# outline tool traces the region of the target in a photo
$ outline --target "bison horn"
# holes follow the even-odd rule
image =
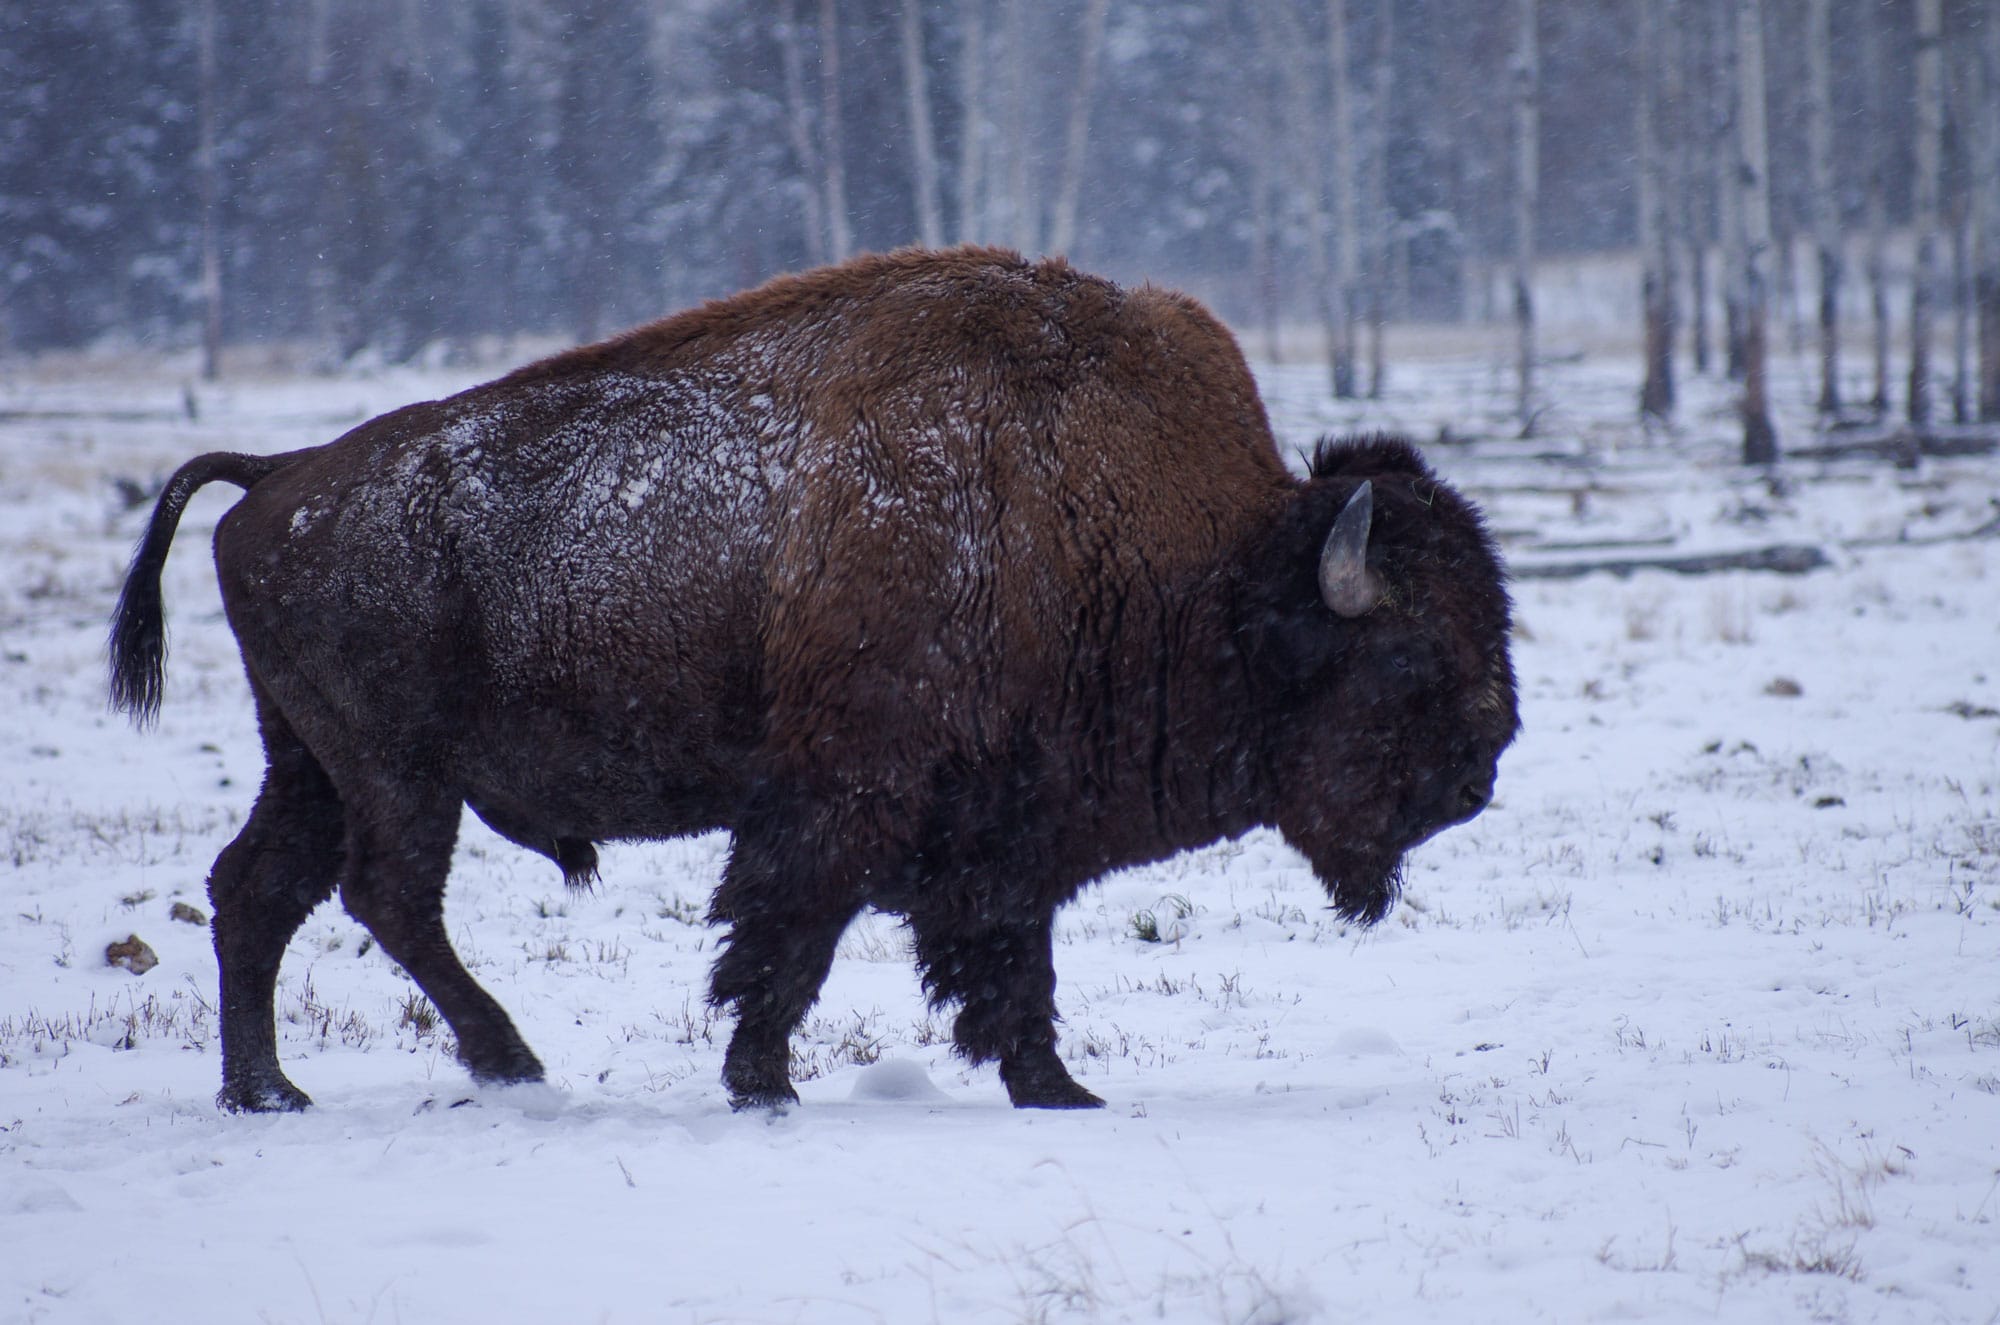
[[[1330,609],[1344,618],[1360,617],[1373,609],[1383,595],[1379,577],[1366,566],[1366,551],[1372,520],[1372,483],[1364,480],[1356,489],[1337,518],[1325,542],[1320,560],[1318,580],[1322,598]]]

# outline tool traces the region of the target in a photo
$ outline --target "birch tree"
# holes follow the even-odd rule
[[[1712,129],[1713,139],[1712,174],[1715,193],[1723,318],[1722,339],[1725,378],[1741,382],[1745,367],[1744,331],[1748,264],[1745,249],[1744,197],[1745,185],[1742,168],[1742,57],[1738,0],[1715,5],[1715,19],[1719,29],[1715,52],[1718,95]]]
[[[799,29],[796,0],[781,0],[777,31],[786,113],[786,132],[801,183],[802,227],[809,261],[815,266],[827,260],[827,250],[820,189],[818,161],[805,86],[803,49]]]
[[[1887,283],[1888,218],[1887,195],[1891,145],[1888,134],[1878,128],[1886,118],[1885,19],[1880,11],[1864,11],[1865,35],[1863,50],[1869,102],[1876,131],[1868,134],[1866,148],[1869,163],[1865,271],[1869,291],[1872,346],[1872,381],[1871,408],[1878,418],[1886,417],[1890,406],[1890,308]]]
[[[1743,462],[1767,466],[1777,460],[1777,442],[1767,403],[1767,322],[1770,281],[1771,236],[1766,125],[1766,93],[1762,27],[1762,0],[1736,0],[1737,108],[1744,302],[1743,329],[1744,382],[1742,403],[1744,429]]]
[[[1331,95],[1331,123],[1336,252],[1333,289],[1333,319],[1334,341],[1330,351],[1333,396],[1348,400],[1357,396],[1356,369],[1358,252],[1359,246],[1351,75],[1348,57],[1346,0],[1327,0],[1328,45],[1327,56]]]
[[[1715,73],[1715,26],[1707,0],[1698,0],[1691,21],[1695,39],[1682,41],[1684,88],[1692,88],[1683,132],[1676,137],[1682,167],[1679,171],[1683,229],[1689,268],[1691,353],[1695,373],[1706,376],[1710,369],[1710,252],[1713,226],[1716,173],[1711,169],[1697,188],[1696,162],[1713,163],[1716,143],[1713,133],[1695,133],[1696,126],[1705,122],[1711,127],[1720,116]]]
[[[1931,383],[1932,317],[1938,277],[1938,242],[1944,98],[1941,35],[1941,0],[1916,0],[1917,39],[1915,86],[1915,172],[1913,208],[1916,254],[1912,279],[1907,417],[1914,426],[1928,424],[1932,417]]]
[[[1638,109],[1635,121],[1639,184],[1637,209],[1640,246],[1644,371],[1639,403],[1641,416],[1666,420],[1674,406],[1672,351],[1674,335],[1671,275],[1668,262],[1669,244],[1664,213],[1664,155],[1659,142],[1657,116],[1660,25],[1660,0],[1639,0]]]
[[[1979,374],[1978,413],[1982,421],[2000,420],[2000,22],[1989,16],[1979,27],[1978,89],[1970,146],[1973,157],[1966,175],[1976,193],[1973,200],[1974,298],[1977,308]]]
[[[1298,35],[1292,24],[1290,11],[1280,6],[1258,3],[1253,6],[1259,48],[1268,66],[1277,67],[1284,90],[1285,113],[1281,117],[1290,128],[1282,137],[1298,186],[1294,193],[1303,212],[1307,234],[1307,267],[1315,305],[1323,326],[1330,373],[1337,387],[1339,379],[1338,348],[1341,331],[1328,248],[1324,169],[1319,135],[1314,131],[1319,119],[1312,112],[1312,93]]]
[[[984,137],[988,115],[984,94],[985,33],[984,0],[961,0],[959,11],[960,32],[959,75],[960,135],[956,186],[957,238],[961,243],[980,239],[983,228],[981,205],[984,194],[982,174]]]
[[[1977,418],[1977,382],[1973,359],[1973,331],[1977,305],[1973,269],[1973,244],[1976,144],[1980,131],[1974,120],[1980,91],[1979,52],[1976,40],[1948,43],[1946,62],[1948,116],[1953,126],[1952,137],[1955,147],[1952,175],[1958,183],[1946,208],[1950,253],[1950,302],[1952,317],[1952,370],[1951,403],[1953,421],[1963,425]]]
[[[1073,244],[1086,154],[1091,100],[1107,22],[1110,0],[1089,0],[1083,19],[1077,69],[1068,112],[1062,169],[1049,231],[1048,250],[1053,253],[1066,253]]]
[[[1836,417],[1840,408],[1839,361],[1839,299],[1844,270],[1841,230],[1835,193],[1831,83],[1831,0],[1807,0],[1805,112],[1809,179],[1808,200],[1817,271],[1820,384],[1817,405],[1821,416]]]
[[[1535,348],[1535,313],[1532,292],[1539,155],[1539,55],[1537,25],[1537,0],[1517,0],[1517,41],[1513,64],[1513,137],[1514,147],[1513,220],[1514,242],[1513,300],[1517,334],[1517,413],[1524,436],[1532,428],[1533,376]]]
[[[1976,420],[1976,377],[1973,365],[1973,329],[1976,306],[1972,268],[1972,232],[1969,199],[1959,198],[1952,207],[1949,234],[1951,250],[1951,284],[1953,373],[1951,392],[1953,421],[1962,425]]]
[[[1039,208],[1031,193],[1028,141],[1027,84],[1026,0],[1007,0],[1004,16],[1005,76],[1005,127],[1001,137],[1007,164],[1005,201],[1012,247],[1027,254],[1037,249],[1036,219]]]
[[[824,187],[828,226],[829,257],[836,262],[847,257],[854,248],[847,204],[841,95],[841,54],[836,0],[820,0],[819,9]]]
[[[909,111],[913,177],[919,241],[929,248],[943,244],[943,224],[940,204],[938,163],[931,116],[920,0],[903,0],[900,11],[900,42],[903,78]]]
[[[217,144],[217,30],[216,0],[202,0],[198,16],[198,156],[200,224],[200,283],[202,308],[202,378],[211,382],[219,378],[222,337],[222,284],[219,227],[220,169]]]
[[[1396,219],[1388,190],[1388,165],[1391,145],[1392,101],[1394,70],[1395,4],[1386,2],[1379,8],[1373,69],[1372,112],[1373,131],[1369,154],[1369,195],[1374,231],[1368,280],[1370,336],[1368,399],[1380,399],[1385,389],[1385,341],[1391,272],[1397,247]]]

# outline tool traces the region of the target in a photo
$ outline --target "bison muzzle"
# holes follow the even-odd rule
[[[223,1108],[273,1111],[310,1103],[279,1069],[272,1007],[281,954],[304,917],[334,892],[446,1018],[475,1080],[535,1081],[543,1066],[447,941],[442,896],[463,806],[579,883],[596,872],[595,843],[729,829],[734,841],[711,915],[728,929],[708,995],[737,1018],[722,1074],[736,1106],[793,1102],[788,1039],[817,996],[844,928],[867,905],[906,917],[930,999],[957,1006],[955,1045],[972,1062],[994,1061],[1016,1106],[1097,1106],[1058,1058],[1051,938],[1055,910],[1102,873],[1271,825],[1305,856],[1345,916],[1372,923],[1394,902],[1406,850],[1484,808],[1517,719],[1504,572],[1476,510],[1397,439],[1320,444],[1303,479],[1281,461],[1251,376],[1230,334],[1193,300],[991,250],[900,251],[787,278],[366,423],[326,446],[270,457],[210,453],[180,468],[163,492],[125,583],[111,635],[112,698],[144,723],[158,711],[163,673],[162,566],[186,501],[211,480],[247,489],[214,533],[221,593],[247,672],[269,766],[251,815],[209,876],[221,993]]]

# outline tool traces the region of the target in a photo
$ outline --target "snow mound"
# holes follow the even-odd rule
[[[1394,1038],[1379,1029],[1350,1027],[1341,1031],[1334,1036],[1330,1046],[1333,1052],[1352,1057],[1399,1056],[1403,1053],[1402,1047]]]
[[[4,1196],[0,1196],[0,1214],[15,1215],[33,1215],[82,1212],[85,1208],[62,1186],[32,1174],[18,1176]]]
[[[884,1059],[862,1069],[855,1081],[850,1097],[854,1101],[893,1101],[927,1103],[944,1102],[949,1098],[931,1082],[924,1066],[912,1060]]]
[[[503,1084],[482,1084],[475,1087],[473,1099],[481,1106],[512,1109],[531,1119],[552,1120],[562,1115],[569,1109],[571,1101],[567,1093],[546,1081]]]

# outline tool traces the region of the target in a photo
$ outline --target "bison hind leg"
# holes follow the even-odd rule
[[[954,1042],[960,1053],[972,1062],[995,1061],[1014,1107],[1061,1109],[1102,1107],[1105,1101],[1073,1080],[1056,1051],[1052,910],[1026,918],[1006,916],[1004,909],[975,906],[955,907],[948,904],[912,909],[910,919],[926,988],[934,1005],[956,1001],[961,1007],[954,1025]]]
[[[345,862],[339,885],[344,904],[435,1005],[458,1039],[459,1057],[477,1083],[510,1084],[543,1080],[545,1071],[496,1000],[471,976],[451,946],[443,921],[443,897],[458,826],[459,799],[441,790],[378,774],[342,782],[362,789],[365,801],[349,795]]]
[[[219,977],[223,1084],[216,1101],[227,1112],[297,1112],[311,1106],[311,1099],[285,1076],[278,1061],[274,1006],[279,966],[289,940],[310,913],[332,894],[343,859],[343,806],[326,774],[253,679],[268,767],[263,787],[241,832],[217,857],[207,883],[213,912],[211,927]]]

